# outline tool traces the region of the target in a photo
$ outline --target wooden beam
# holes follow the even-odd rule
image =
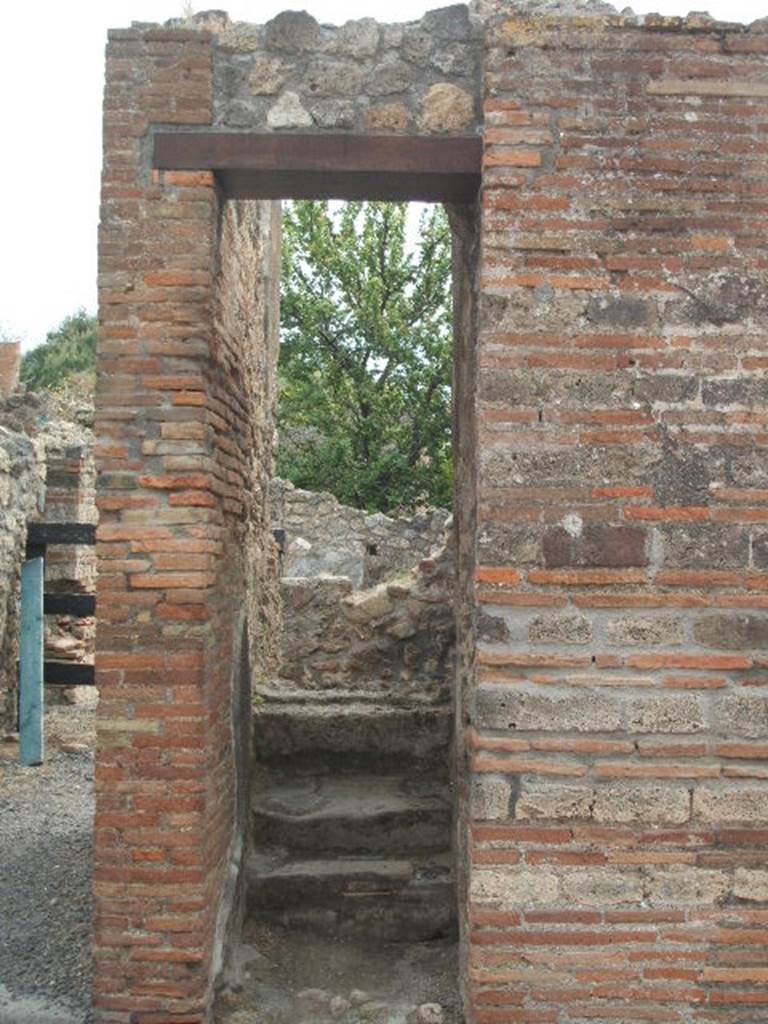
[[[96,525],[86,523],[42,522],[34,521],[27,524],[27,544],[28,548],[44,547],[48,545],[63,544],[94,545],[96,537]]]
[[[43,610],[45,615],[65,615],[79,617],[87,617],[95,615],[95,607],[96,603],[94,594],[72,593],[45,593]]]
[[[480,187],[482,144],[480,136],[441,137],[328,134],[259,133],[210,131],[206,132],[158,132],[154,138],[153,167],[166,170],[214,170],[228,196],[235,198],[314,198],[412,200],[439,202],[473,202]]]

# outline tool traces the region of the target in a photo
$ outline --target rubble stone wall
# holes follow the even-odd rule
[[[261,131],[288,129],[335,130],[423,134],[478,131],[480,123],[479,108],[482,25],[462,3],[427,13],[417,23],[382,25],[370,18],[349,21],[339,27],[320,24],[306,11],[285,11],[262,26],[202,15],[197,21],[215,33],[216,44],[213,51],[215,94],[213,113],[214,125],[236,129],[255,128]]]
[[[355,589],[349,577],[302,578],[285,576],[282,580],[283,615],[282,656],[279,673],[280,679],[304,689],[357,690],[403,698],[414,692],[446,699],[451,694],[454,665],[455,634],[453,609],[454,571],[453,545],[446,545],[439,552],[387,581],[366,589]]]
[[[19,622],[19,593],[20,571],[25,549],[27,519],[42,505],[44,489],[35,448],[25,434],[0,426],[0,722],[15,729]]]
[[[686,19],[647,17],[643,26],[617,15],[581,18],[529,17],[511,12],[491,21],[487,46],[479,382],[478,656],[469,735],[474,790],[467,962],[468,1019],[474,1022],[621,1020],[756,1022],[765,1018],[764,927],[768,914],[766,740],[768,733],[766,502],[768,495],[766,358],[766,112],[768,39],[760,22],[750,31],[693,15]]]
[[[271,485],[272,528],[285,531],[282,576],[313,577],[327,575],[348,577],[354,587],[370,587],[399,572],[406,570],[444,544],[450,513],[443,509],[428,509],[409,516],[388,516],[381,513],[368,514],[363,510],[343,505],[331,494],[300,489],[285,481],[276,478]]]

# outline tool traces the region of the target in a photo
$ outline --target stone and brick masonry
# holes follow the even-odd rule
[[[203,18],[209,30],[138,28],[112,33],[108,47],[100,272],[102,335],[97,403],[100,485],[97,674],[102,693],[96,779],[96,1015],[100,1024],[206,1021],[239,849],[231,694],[243,684],[243,607],[250,601],[250,670],[269,663],[276,600],[266,501],[272,424],[277,220],[269,204],[225,201],[210,173],[150,171],[150,127],[484,133],[477,344],[458,347],[459,578],[477,557],[473,605],[459,607],[457,759],[463,799],[456,819],[466,1018],[472,1024],[572,1024],[587,1021],[758,1024],[768,1007],[766,837],[768,526],[766,212],[767,33],[704,17],[635,19],[599,11],[570,16],[500,8],[478,19],[459,9],[432,19],[418,49],[404,50],[416,27],[355,26],[326,31],[308,18],[284,15],[262,28]],[[450,41],[469,63],[434,57]],[[465,282],[472,269],[469,233],[461,247]],[[341,67],[309,71],[316,52]]]

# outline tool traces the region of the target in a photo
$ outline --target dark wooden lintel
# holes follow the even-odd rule
[[[43,606],[44,614],[49,615],[67,615],[81,618],[95,615],[96,602],[94,594],[72,593],[45,593]]]
[[[480,187],[482,148],[481,136],[410,136],[180,131],[155,134],[153,166],[165,170],[214,170],[227,195],[236,198],[314,198],[416,200],[438,202],[472,202]]]
[[[88,523],[40,522],[34,521],[27,524],[27,549],[44,547],[48,545],[63,544],[91,545],[95,544],[96,534],[96,526]]]

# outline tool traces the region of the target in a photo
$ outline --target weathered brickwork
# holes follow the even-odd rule
[[[487,50],[478,409],[478,657],[467,752],[472,764],[470,916],[466,969],[469,1017],[473,1024],[601,1020],[747,1024],[766,1019],[765,965],[768,714],[765,524],[768,515],[765,176],[768,35],[702,19],[647,18],[643,28],[618,16],[584,18],[500,17],[490,24]]]
[[[271,472],[271,390],[274,368],[274,311],[264,312],[272,294],[275,244],[272,206],[222,205],[211,173],[151,173],[146,135],[151,122],[184,126],[210,124],[212,71],[209,34],[195,31],[128,30],[111,33],[108,49],[100,268],[101,337],[98,356],[97,417],[99,487],[97,679],[101,692],[96,783],[94,892],[96,901],[94,1006],[99,1022],[197,1021],[206,1019],[219,936],[226,927],[228,866],[238,857],[234,760],[238,741],[232,727],[233,689],[243,681],[245,568],[257,566],[266,587],[271,554],[263,499]],[[243,242],[243,261],[233,256]]]
[[[764,156],[768,90],[768,35],[691,16],[687,19],[505,15],[486,11],[484,149],[480,259],[472,209],[453,210],[456,286],[457,794],[456,845],[468,1024],[574,1024],[585,1021],[657,1021],[672,1024],[756,1024],[766,1016],[766,839],[768,508]],[[266,497],[271,461],[278,227],[269,205],[224,202],[211,174],[150,171],[150,126],[241,128],[260,130],[473,131],[467,107],[437,104],[449,118],[428,124],[419,105],[435,86],[456,84],[471,93],[475,66],[440,68],[438,31],[407,59],[388,52],[420,34],[362,24],[333,32],[295,15],[243,29],[216,15],[194,31],[142,29],[112,34],[108,54],[100,278],[102,331],[97,399],[100,485],[97,674],[102,693],[97,767],[95,997],[98,1024],[198,1024],[206,1020],[241,844],[243,728],[248,677],[271,672],[278,602]],[[371,120],[370,69],[379,61],[402,64],[399,121]],[[458,12],[433,24],[477,24]],[[333,61],[350,71],[336,81]]]

